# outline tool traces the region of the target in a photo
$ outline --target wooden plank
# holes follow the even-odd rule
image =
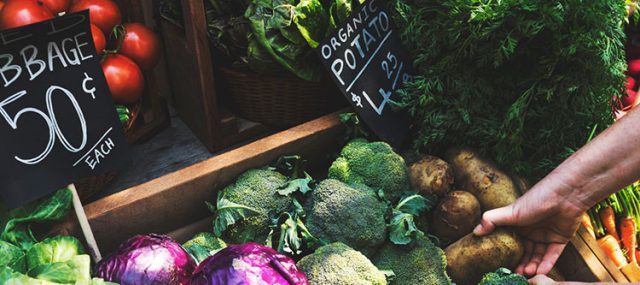
[[[593,256],[597,260],[593,260],[593,264],[589,264],[589,266],[596,266],[598,262],[600,266],[604,267],[611,277],[612,281],[626,283],[630,282],[629,280],[615,265],[606,255],[598,245],[596,240],[590,236],[584,227],[581,226],[577,234],[584,242],[586,246],[590,249],[591,255],[585,253],[583,256],[585,260],[588,258],[591,260],[590,256]]]
[[[84,206],[99,245],[106,252],[112,251],[119,243],[136,234],[147,233],[166,233],[211,216],[203,201],[214,201],[216,190],[231,182],[240,174],[248,169],[264,166],[282,155],[300,154],[309,160],[309,165],[326,165],[330,158],[328,154],[334,152],[331,148],[338,146],[337,140],[343,132],[343,128],[338,119],[338,112],[273,135],[170,174],[120,192]],[[67,220],[57,228],[57,232],[78,235],[79,229],[75,220]]]

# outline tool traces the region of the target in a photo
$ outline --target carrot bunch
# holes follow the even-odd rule
[[[589,210],[583,217],[582,223],[590,234],[597,239],[599,245],[616,266],[624,271],[629,271],[624,269],[634,268],[631,271],[640,273],[640,266],[638,262],[640,259],[640,250],[638,247],[638,238],[640,231],[640,181],[639,181],[619,191]],[[640,274],[638,274],[637,278],[640,279]]]

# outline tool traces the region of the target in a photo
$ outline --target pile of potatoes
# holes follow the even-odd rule
[[[432,214],[429,232],[446,242],[452,243],[445,249],[448,264],[447,269],[449,275],[455,283],[461,285],[476,284],[485,273],[493,271],[499,267],[514,268],[523,256],[524,250],[520,237],[509,229],[498,229],[488,236],[476,237],[472,232],[475,226],[479,224],[482,212],[509,205],[520,196],[519,185],[511,177],[471,150],[463,148],[457,148],[448,151],[445,156],[445,160],[432,156],[426,155],[409,167],[409,176],[413,188],[427,195],[437,195],[440,199]]]

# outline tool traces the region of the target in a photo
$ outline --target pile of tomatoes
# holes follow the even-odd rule
[[[110,0],[0,0],[0,30],[10,29],[51,19],[64,13],[72,13],[89,9],[92,35],[97,54],[103,56],[102,63],[102,68],[115,103],[125,105],[132,105],[139,101],[144,89],[144,81],[143,72],[153,69],[158,62],[160,55],[160,42],[157,36],[148,28],[140,23],[128,23],[122,24],[122,14],[117,4]]]

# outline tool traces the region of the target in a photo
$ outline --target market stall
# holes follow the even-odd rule
[[[0,190],[0,284],[324,284],[457,284],[462,285],[529,284],[530,270],[519,265],[538,252],[536,232],[513,223],[478,235],[483,213],[512,205],[561,163],[635,109],[640,77],[639,15],[635,1],[606,0],[518,1],[344,0],[143,0],[0,0],[0,119],[0,164],[6,184]],[[576,234],[556,243],[568,243],[547,275],[555,281],[606,282],[640,282],[640,184],[635,181],[585,211]],[[170,136],[187,132],[205,151],[203,160],[172,168],[178,170],[96,197],[124,168],[139,148],[153,148],[172,156],[186,155],[180,149],[185,139]],[[542,201],[540,207],[552,208],[561,201]],[[169,113],[174,113],[178,124],[169,125]]]

